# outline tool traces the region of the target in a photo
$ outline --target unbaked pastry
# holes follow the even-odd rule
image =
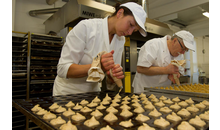
[[[160,100],[160,101],[155,103],[154,105],[158,107],[162,107],[166,105],[162,102],[162,100]]]
[[[201,102],[195,105],[195,106],[200,109],[204,109],[206,106]]]
[[[142,114],[138,114],[138,115],[135,119],[140,122],[142,123],[148,121],[150,118],[149,117]]]
[[[128,109],[123,109],[121,113],[120,114],[122,117],[127,118],[131,117],[133,115],[132,111],[131,113]]]
[[[181,108],[176,102],[175,104],[170,106],[170,108],[176,111],[177,111]]]
[[[46,113],[45,113],[43,117],[43,119],[48,120],[50,120],[56,118],[56,115],[50,112],[50,111]]]
[[[137,103],[139,102],[135,102],[131,105],[136,108],[138,107],[141,107],[141,104]]]
[[[71,116],[75,114],[75,112],[70,109],[72,108],[67,108],[69,109],[62,114],[66,117],[67,117]]]
[[[157,97],[153,94],[151,94],[148,98],[152,99]]]
[[[168,99],[166,97],[162,95],[159,99],[164,101],[164,100]]]
[[[181,108],[181,110],[177,112],[177,116],[178,115],[182,117],[187,117],[191,115],[189,111],[183,108],[182,110]]]
[[[127,109],[130,110],[132,108],[128,106],[129,105],[124,104],[119,108],[123,109]]]
[[[71,101],[70,101],[64,106],[69,107],[74,107],[76,105]]]
[[[186,108],[189,112],[194,113],[198,112],[200,110],[192,104],[192,105]]]
[[[189,123],[194,126],[199,127],[200,127],[200,128],[205,126],[207,124],[202,120],[201,120],[199,116],[196,116],[196,117],[189,120]]]
[[[208,112],[204,112],[204,113],[199,115],[200,118],[206,121],[209,121],[209,113]]]
[[[131,121],[131,119],[128,121],[123,121],[118,124],[126,128],[134,126],[133,125]]]
[[[100,103],[102,101],[96,96],[92,101],[95,103]]]
[[[119,111],[118,110],[111,106],[106,109],[107,112],[111,112],[115,114]]]
[[[166,104],[170,105],[174,103],[174,102],[169,99],[162,101]]]
[[[88,101],[84,99],[85,100],[83,100],[79,103],[83,106],[85,106],[90,103]],[[78,103],[77,102],[77,104],[78,104]],[[81,108],[80,107],[80,109],[81,109]]]
[[[189,104],[193,104],[195,102],[190,98],[184,101]]]
[[[151,127],[145,123],[143,123],[143,125],[139,127],[138,126],[138,130],[154,130],[156,129]]]
[[[120,104],[129,104],[130,102],[126,100],[125,100]]]
[[[154,105],[153,106],[151,102],[144,106],[145,109],[151,110],[155,108]]]
[[[150,103],[152,103],[148,100],[149,99],[145,100],[141,103],[146,105]]]
[[[76,122],[80,122],[86,119],[84,116],[78,113],[77,113],[71,117],[72,120]]]
[[[100,129],[101,130],[115,130],[113,129],[112,129],[108,124],[107,126]]]
[[[154,103],[159,102],[159,99],[155,98],[154,98],[150,100]]]
[[[111,124],[112,124],[118,120],[118,118],[111,112],[109,112],[103,119]]]
[[[179,97],[175,97],[177,98],[173,98],[172,101],[175,102],[179,102],[180,101]]]
[[[103,100],[111,101],[111,97],[108,96],[108,93],[106,93],[106,95],[104,99]]]
[[[184,101],[182,101],[177,104],[182,107],[187,107],[189,105]]]
[[[141,98],[146,98],[146,94],[142,93],[138,96]]]
[[[77,127],[71,123],[70,119],[66,124],[63,124],[60,128],[60,130],[77,130]]]
[[[127,96],[122,99],[123,100],[131,100],[131,98]]]
[[[99,104],[101,105],[97,107],[98,110],[102,110],[106,108],[106,107],[102,105],[102,103]]]
[[[93,110],[89,108],[85,106],[86,107],[83,107],[80,111],[84,113],[87,113],[92,111]]]
[[[161,107],[159,111],[164,113],[167,114],[173,111],[167,107],[162,107],[162,109]]]
[[[120,102],[121,101],[120,98],[115,98],[111,101],[114,102]]]
[[[39,104],[35,105],[31,110],[31,111],[36,112],[41,110],[42,109],[39,105]]]
[[[135,98],[139,98],[139,96],[134,94],[130,97],[133,99]]]
[[[91,107],[96,107],[98,104],[92,101],[91,103],[87,105],[88,107],[93,108]]]
[[[51,120],[50,122],[53,126],[57,125],[61,125],[66,123],[66,121],[65,120],[60,117],[62,116],[59,116],[59,117]]]
[[[43,115],[47,113],[48,111],[42,108],[42,109],[37,112],[36,114],[39,115]]]
[[[97,109],[90,114],[95,117],[97,119],[98,119],[102,116],[104,115]]]
[[[186,121],[182,121],[180,125],[178,125],[177,130],[197,130],[187,122]]]
[[[82,106],[77,103],[75,107],[73,107],[74,110],[78,110],[84,108]]]
[[[206,106],[209,106],[209,102],[207,100],[203,100],[202,103],[203,104]]]
[[[55,110],[55,111],[59,113],[65,112],[66,110],[67,109],[61,106],[58,106],[60,107]]]
[[[146,111],[140,106],[139,106],[133,110],[135,111],[133,112],[140,114]]]
[[[112,104],[110,104],[110,106],[115,107],[119,106],[120,105],[116,102],[112,102]]]
[[[165,128],[171,124],[166,120],[164,118],[160,117],[160,119],[156,119],[154,122],[154,125],[160,127],[161,128]]]
[[[101,104],[106,105],[110,104],[109,100],[105,99],[103,99],[103,102],[102,100]],[[111,101],[111,100],[110,99],[110,101]]]
[[[99,121],[96,120],[94,116],[92,116],[92,117],[84,122],[84,126],[85,125],[90,128],[93,128],[99,125],[100,124]]]
[[[177,122],[182,120],[180,116],[177,116],[175,112],[172,112],[172,114],[170,114],[165,118],[172,122]]]
[[[117,98],[121,99],[121,95],[120,97],[119,93],[113,98]]]
[[[59,105],[57,103],[53,103],[49,108],[51,110],[53,110],[59,108]]]
[[[154,108],[154,110],[149,113],[149,116],[151,116],[155,118],[156,118],[162,115],[161,113],[157,111],[158,110]]]

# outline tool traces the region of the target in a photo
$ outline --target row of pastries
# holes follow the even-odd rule
[[[40,107],[39,104],[35,105],[31,110],[37,115],[43,116],[43,119],[49,121],[51,125],[59,127],[59,129],[64,130],[69,127],[76,129],[78,128],[74,125],[72,123],[84,121],[84,125],[90,128],[94,128],[100,125],[99,121],[98,121],[101,116],[103,119],[110,124],[100,130],[112,130],[111,125],[119,119],[116,115],[118,111],[117,107],[121,109],[121,113],[119,115],[126,119],[118,124],[123,127],[128,128],[133,126],[132,119],[130,119],[134,114],[138,114],[134,119],[143,124],[137,130],[147,129],[155,129],[149,126],[146,122],[152,118],[154,118],[154,125],[160,128],[164,128],[168,127],[171,123],[175,122],[179,122],[183,119],[190,116],[192,114],[209,107],[209,102],[205,100],[199,103],[194,105],[194,101],[190,98],[182,102],[178,97],[172,99],[162,96],[159,98],[152,94],[148,97],[143,93],[138,96],[134,94],[130,97],[126,95],[123,99],[118,93],[114,98],[109,97],[107,92],[105,97],[102,101],[96,96],[90,103],[84,99],[76,104],[70,101],[62,107],[56,103],[54,103],[50,106],[48,111]],[[193,126],[202,128],[206,125],[205,121],[209,121],[209,112],[207,111],[203,113],[190,119],[189,122],[183,120],[181,123],[176,129],[181,130],[181,125],[186,125],[193,130]],[[57,117],[55,113],[62,113],[62,115],[71,119],[67,122],[59,116]],[[90,113],[91,118],[86,120],[86,117],[79,113]],[[161,116],[163,113],[168,114],[165,119]],[[107,114],[103,116],[102,110],[106,110]],[[132,106],[135,110],[130,111]],[[149,111],[148,115],[143,113]]]

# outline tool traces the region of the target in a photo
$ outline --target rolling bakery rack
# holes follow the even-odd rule
[[[24,99],[28,100],[31,98],[38,97],[51,96],[52,94],[53,83],[57,73],[57,65],[60,55],[61,49],[63,45],[63,38],[57,36],[45,35],[27,32],[20,32],[12,31],[12,99]],[[25,122],[25,116],[12,106],[12,128],[20,130],[21,129],[25,129],[25,124],[26,124],[26,129],[31,129],[28,127],[37,126],[26,118],[26,123]]]

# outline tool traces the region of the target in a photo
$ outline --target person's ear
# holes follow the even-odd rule
[[[117,18],[120,18],[122,15],[123,17],[124,9],[123,10],[122,8],[118,10],[117,14]]]

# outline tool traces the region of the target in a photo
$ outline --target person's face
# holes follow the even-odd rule
[[[125,10],[121,9],[120,9],[117,14],[117,17],[118,19],[116,23],[116,34],[119,36],[125,36],[130,35],[134,32],[139,30],[140,28],[136,22],[133,16],[129,15],[125,16],[124,17],[123,12]]]
[[[182,40],[178,40],[177,38],[174,38],[172,42],[174,43],[172,43],[173,45],[173,46],[170,53],[171,53],[172,56],[176,57],[180,54],[184,54],[187,50],[188,52],[188,50],[185,46]]]

